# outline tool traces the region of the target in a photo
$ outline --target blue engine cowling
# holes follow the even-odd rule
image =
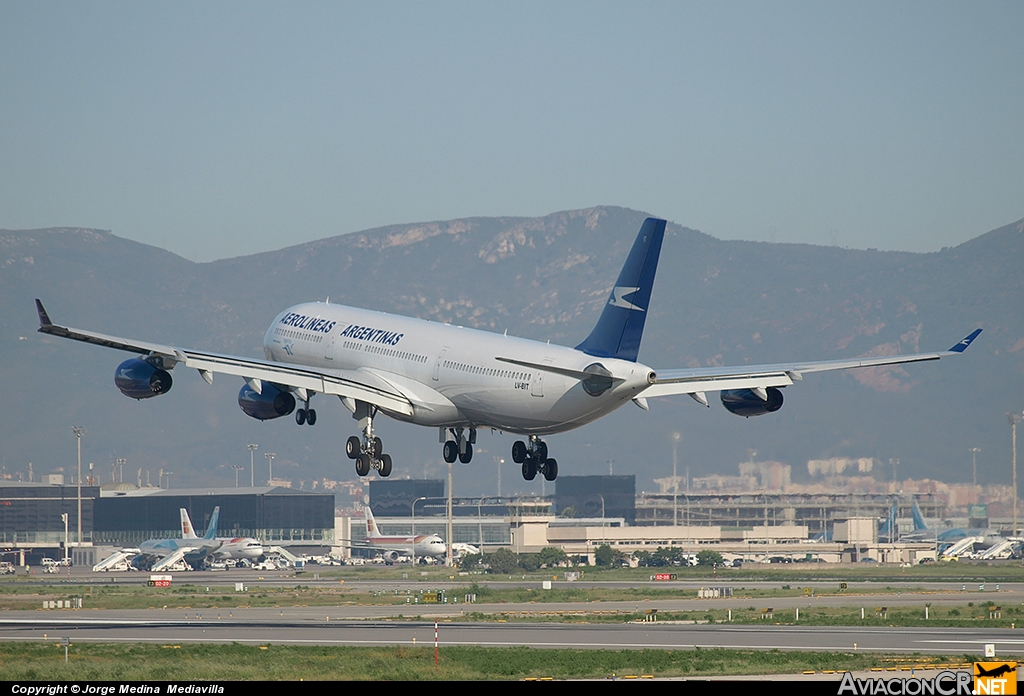
[[[150,398],[166,393],[171,389],[173,381],[170,373],[142,359],[134,358],[123,362],[118,367],[115,372],[114,380],[117,387],[125,396],[136,399]]]
[[[260,420],[268,420],[292,414],[296,405],[295,397],[289,392],[281,389],[272,384],[264,382],[262,386],[262,393],[258,393],[247,384],[243,385],[238,396],[238,402],[241,410],[251,417]]]
[[[779,389],[771,387],[766,389],[767,399],[766,401],[749,389],[725,390],[720,392],[722,404],[729,412],[745,417],[757,416],[777,411],[782,407],[784,399],[782,393]]]

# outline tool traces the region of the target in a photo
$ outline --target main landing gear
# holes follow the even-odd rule
[[[558,471],[557,460],[548,457],[547,445],[536,435],[531,435],[528,444],[520,440],[515,442],[512,447],[512,458],[514,462],[522,465],[522,473],[525,480],[530,481],[534,479],[539,471],[548,482],[556,480]]]
[[[352,416],[359,421],[362,432],[362,438],[351,436],[346,443],[346,455],[355,462],[356,473],[361,477],[368,475],[371,469],[376,469],[381,477],[388,477],[392,470],[392,459],[390,455],[383,452],[382,440],[373,433],[373,418],[377,411],[376,407],[370,405],[364,402],[356,402],[356,408]]]
[[[311,426],[315,425],[317,417],[316,411],[310,407],[310,400],[312,395],[310,394],[305,400],[305,406],[302,408],[296,409],[295,416],[296,423],[299,425],[307,424]]]
[[[445,462],[452,463],[457,459],[463,464],[470,464],[473,454],[473,445],[476,441],[476,428],[468,428],[468,435],[465,428],[457,427],[446,429],[442,427],[439,431],[439,439],[443,444],[443,457]],[[449,431],[454,440],[447,440]]]

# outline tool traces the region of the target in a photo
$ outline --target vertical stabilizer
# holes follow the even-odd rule
[[[927,525],[919,508],[915,499],[912,506],[912,514],[915,531],[923,531],[928,530]]]
[[[366,522],[366,539],[372,539],[380,536],[380,532],[375,523],[375,521],[369,505],[364,506],[364,514]]]
[[[218,529],[220,508],[218,506],[214,508],[205,534],[203,538],[207,540],[212,540],[216,538],[216,534]]]
[[[187,511],[185,508],[180,508],[181,534],[182,539],[196,539],[198,538],[196,534]]]
[[[638,354],[662,244],[666,221],[647,217],[641,228],[596,326],[591,333],[576,349],[596,357],[617,358],[636,362]]]

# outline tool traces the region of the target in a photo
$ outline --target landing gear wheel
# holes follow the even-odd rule
[[[366,476],[369,472],[371,468],[371,461],[368,454],[363,453],[358,456],[355,461],[356,473],[361,477]]]
[[[372,441],[372,453],[374,458],[379,459],[381,458],[383,451],[383,446],[381,438],[375,436]]]
[[[454,463],[458,457],[458,451],[457,442],[449,440],[445,442],[443,449],[443,458],[446,463]]]
[[[514,463],[521,464],[526,460],[528,452],[526,443],[522,441],[515,441],[512,447],[512,458]]]
[[[359,457],[360,453],[360,442],[359,438],[355,436],[350,436],[346,442],[346,454],[348,458],[355,459]]]
[[[379,475],[385,478],[389,476],[392,470],[392,457],[388,454],[382,454],[380,458],[380,464]]]
[[[473,445],[467,442],[465,452],[460,452],[458,457],[460,462],[463,464],[468,464],[471,462],[473,454]]]
[[[557,477],[558,469],[557,462],[554,458],[549,458],[544,462],[543,471],[544,476],[547,481],[554,481]]]
[[[306,419],[306,410],[301,408],[296,410],[295,417],[296,424],[301,426],[305,423]]]
[[[306,409],[306,420],[307,424],[311,426],[315,425],[317,417],[315,409]]]
[[[531,457],[527,457],[522,464],[522,474],[524,479],[531,482],[535,477],[537,473],[537,468],[536,461]]]
[[[533,454],[534,457],[537,461],[542,462],[546,461],[548,453],[547,445],[541,440],[537,440],[535,446],[535,450]]]

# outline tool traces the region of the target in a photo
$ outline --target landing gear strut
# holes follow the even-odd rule
[[[373,425],[373,418],[376,414],[377,408],[364,402],[357,401],[353,417],[359,421],[362,432],[362,438],[351,436],[346,443],[346,456],[355,461],[356,474],[362,477],[368,475],[371,469],[376,469],[381,477],[388,477],[392,470],[392,459],[390,455],[383,452],[383,444],[381,439],[374,434]]]
[[[305,404],[303,408],[297,409],[295,413],[295,420],[298,425],[308,424],[309,426],[315,425],[317,417],[315,409],[310,408],[310,401],[312,394],[309,394],[305,400]]]
[[[557,460],[548,457],[547,445],[536,435],[530,435],[529,445],[522,441],[516,441],[512,447],[512,458],[515,463],[522,464],[522,473],[525,480],[530,481],[534,479],[539,471],[548,482],[556,480],[558,471]]]
[[[443,445],[443,457],[445,462],[452,463],[457,459],[463,464],[470,464],[473,454],[473,445],[476,441],[476,429],[471,427],[466,434],[466,428],[456,427],[446,429],[442,427],[439,431],[439,438]],[[447,440],[449,431],[454,440]]]

